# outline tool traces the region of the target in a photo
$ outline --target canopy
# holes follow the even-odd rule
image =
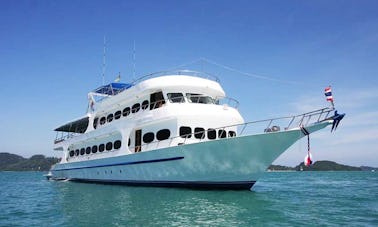
[[[106,85],[105,85],[98,88],[93,91],[93,92],[101,94],[111,95],[115,95],[121,92],[122,91],[127,89],[131,87],[132,85],[133,84],[119,83],[111,83]]]
[[[86,130],[88,126],[89,121],[89,117],[86,117],[70,122],[55,129],[55,131],[69,132],[80,133],[84,133]]]

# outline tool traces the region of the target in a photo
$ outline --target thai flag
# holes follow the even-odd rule
[[[330,86],[325,88],[325,92],[326,100],[332,102],[333,102],[332,91],[331,92],[331,87]]]

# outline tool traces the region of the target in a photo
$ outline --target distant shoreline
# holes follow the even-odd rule
[[[54,157],[46,157],[43,155],[34,155],[29,158],[25,158],[21,156],[15,154],[7,153],[0,153],[0,171],[49,171],[52,165],[58,163],[61,159]],[[295,167],[291,167],[279,165],[270,165],[267,170],[267,172],[282,172],[305,171],[378,171],[378,168],[374,167],[364,166],[357,167],[345,165],[330,161],[318,161],[309,167],[305,166],[303,162],[296,166]]]

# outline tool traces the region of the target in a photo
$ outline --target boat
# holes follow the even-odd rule
[[[48,178],[52,179],[95,183],[118,184],[146,186],[202,188],[215,189],[250,189],[273,161],[298,140],[307,135],[331,125],[335,125],[342,115],[333,112],[334,108],[328,107],[302,114],[249,122],[245,121],[238,110],[239,104],[237,100],[227,97],[217,77],[206,73],[187,70],[153,73],[129,83],[114,82],[102,86],[88,93],[88,105],[86,115],[61,125],[55,129],[57,136],[54,142],[54,150],[63,152],[62,160],[51,168]]]

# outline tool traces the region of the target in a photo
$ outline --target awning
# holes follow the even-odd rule
[[[84,133],[86,130],[88,126],[89,122],[89,117],[86,117],[70,122],[55,129],[55,131],[69,132],[80,133]]]

